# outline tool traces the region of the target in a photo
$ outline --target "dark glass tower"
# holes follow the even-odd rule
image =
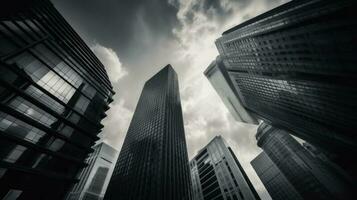
[[[303,198],[294,187],[281,171],[275,164],[267,155],[265,152],[261,152],[258,156],[251,161],[251,164],[257,174],[267,190],[273,200],[303,200]]]
[[[357,67],[357,42],[356,38],[357,32],[357,4],[355,0],[293,0],[243,23],[226,31],[216,42],[217,47],[230,76],[233,81],[244,106],[255,113],[262,119],[276,126],[284,127],[303,139],[345,156],[345,159],[356,158],[357,142],[355,135],[357,128]]]
[[[193,189],[193,199],[196,200],[260,200],[260,198],[234,153],[221,136],[216,136],[202,149],[198,153],[190,162],[190,165]]]
[[[143,199],[148,200],[189,200],[191,192],[191,185],[187,152],[179,92],[179,88],[177,74],[170,65],[168,65],[146,82],[142,92],[130,125],[117,162],[106,194],[104,199],[111,200],[118,199],[125,200],[134,199],[139,200]]]
[[[16,0],[0,2],[0,11],[0,199],[62,199],[72,184],[78,181],[76,174],[86,165],[84,161],[88,153],[92,152],[91,146],[99,139],[97,135],[103,126],[100,122],[105,115],[108,105],[112,101],[111,97],[114,93],[103,65],[48,0],[37,0],[22,1]]]
[[[347,199],[353,199],[351,193],[352,195],[351,185],[339,174],[334,171],[324,162],[312,156],[310,152],[306,149],[286,131],[281,129],[275,128],[263,122],[259,127],[256,135],[258,146],[262,148],[267,155],[303,199],[314,199],[318,200],[323,199],[338,199],[342,200]],[[266,188],[269,190],[273,187],[279,187],[279,183],[268,183],[273,184]],[[273,197],[279,194],[271,194]],[[265,163],[260,163],[263,165],[268,165]],[[268,181],[263,179],[263,183]],[[257,168],[262,168],[262,166],[258,166]],[[273,189],[268,192],[274,191]],[[280,181],[277,178],[276,181]]]

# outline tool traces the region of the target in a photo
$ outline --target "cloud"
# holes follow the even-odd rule
[[[112,82],[116,82],[123,77],[127,75],[128,75],[128,73],[123,67],[121,62],[120,61],[118,56],[114,50],[110,48],[105,47],[97,43],[95,45],[91,47],[92,50],[103,64],[108,74],[109,78]]]
[[[131,118],[132,118],[133,112],[132,110],[125,107],[125,101],[121,99],[111,105],[111,107],[107,112],[107,117],[103,119],[102,123],[104,126],[104,128],[102,132],[103,134],[101,140],[111,145],[118,150],[120,150],[122,144],[129,126]]]

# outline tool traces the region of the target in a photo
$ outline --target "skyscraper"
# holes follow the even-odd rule
[[[264,152],[261,152],[258,156],[251,161],[251,164],[267,190],[273,200],[303,200],[303,198],[280,170]]]
[[[179,88],[177,74],[169,64],[146,82],[142,92],[131,122],[120,153],[106,194],[104,198],[108,200],[119,199],[124,200],[129,199],[144,200],[189,200],[191,193],[191,185],[187,152],[179,92]]]
[[[278,167],[281,172],[295,189],[303,199],[353,199],[351,195],[351,185],[341,176],[323,162],[313,156],[296,140],[287,132],[284,130],[273,127],[263,122],[259,127],[256,135],[258,146],[261,147],[274,164]],[[282,183],[273,183],[275,188]]]
[[[32,0],[26,1],[16,0],[1,2],[0,8],[0,199],[62,199],[72,184],[78,181],[76,175],[86,165],[84,161],[88,153],[92,152],[91,146],[99,139],[97,135],[103,126],[100,121],[106,116],[104,112],[109,108],[108,104],[112,101],[113,91],[104,67],[93,53],[48,0]]]
[[[191,173],[193,189],[193,200],[259,200],[260,198],[250,181],[244,170],[233,152],[221,136],[216,136],[202,149],[198,153],[190,162]]]
[[[67,197],[67,200],[99,200],[103,199],[106,190],[110,180],[115,164],[117,151],[106,143],[102,142],[93,147],[94,151],[87,159],[86,162],[89,165],[85,168],[84,168],[79,177],[79,182],[73,187],[71,191]]]
[[[206,76],[220,97],[223,102],[234,118],[238,121],[251,124],[258,124],[256,117],[248,110],[244,107],[237,91],[234,87],[233,83],[230,78],[220,56],[217,56],[216,60],[214,60],[204,72],[205,76]]]
[[[217,47],[229,74],[242,101],[243,105],[267,122],[287,129],[303,139],[337,153],[341,156],[341,161],[355,158],[357,143],[356,137],[352,133],[356,131],[357,85],[357,76],[356,59],[357,49],[356,40],[357,30],[356,13],[357,5],[355,0],[293,0],[287,3],[249,20],[224,32],[222,36],[216,42]],[[350,168],[351,162],[346,161],[345,166]]]

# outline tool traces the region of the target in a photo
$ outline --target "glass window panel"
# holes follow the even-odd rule
[[[49,127],[50,127],[51,124],[55,122],[56,118],[39,108],[21,97],[17,97],[12,101],[10,102],[9,106],[15,109],[32,118]]]
[[[80,118],[81,117],[77,114],[73,112],[72,111],[68,119],[75,124],[77,124],[79,122]]]
[[[7,170],[8,169],[2,168],[0,168],[0,179],[4,176]]]
[[[59,151],[63,146],[65,142],[63,140],[59,139],[55,139],[55,140],[49,147],[50,150],[55,151]]]
[[[75,105],[75,109],[81,113],[81,114],[85,114],[84,113],[86,110],[90,102],[89,99],[88,99],[84,96],[82,94],[78,100]]]
[[[59,132],[63,134],[61,135],[64,135],[69,138],[73,133],[74,129],[73,128],[66,125],[62,123],[60,127],[59,128]]]
[[[65,103],[67,103],[74,93],[74,89],[71,85],[66,82],[59,76],[52,71],[46,66],[29,53],[23,53],[8,62],[15,62],[19,67],[24,69],[31,77],[38,84],[42,87],[50,92]],[[65,88],[71,88],[70,93],[63,93],[64,89],[58,91],[62,85],[65,85]]]
[[[12,163],[15,163],[24,152],[27,148],[23,146],[19,145],[17,145],[7,156],[5,159],[5,161]]]
[[[0,112],[0,126],[1,130],[6,132],[7,133],[22,139],[24,139],[30,142],[35,143],[39,141],[39,139],[43,137],[46,133],[24,122],[13,117],[2,112]]]
[[[10,189],[6,195],[2,200],[15,200],[19,198],[23,191],[19,190],[16,190],[12,189],[11,190]]]
[[[61,114],[64,110],[64,106],[63,106],[53,99],[47,95],[43,93],[43,92],[31,85],[24,91],[28,94],[35,98],[39,101],[43,103],[48,106],[54,110],[58,113]]]
[[[89,84],[85,84],[84,88],[83,89],[83,93],[87,95],[88,97],[92,99],[95,95],[96,94],[96,90],[91,86]]]
[[[41,154],[36,160],[32,166],[32,168],[36,168],[41,161],[46,155],[45,154]]]
[[[4,131],[5,130],[10,126],[11,126],[12,123],[13,122],[7,119],[3,119],[1,120],[0,121],[0,130]]]

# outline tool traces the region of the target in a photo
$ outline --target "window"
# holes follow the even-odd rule
[[[82,114],[84,114],[84,113],[86,110],[90,102],[89,99],[88,99],[84,96],[82,94],[78,100],[75,105],[75,109]]]
[[[74,88],[46,66],[32,55],[26,52],[14,58],[11,62],[15,62],[19,67],[24,69],[31,78],[39,85],[48,91],[61,100],[65,103],[67,103],[74,93],[75,89]]]
[[[70,85],[66,82],[59,76],[52,71],[48,71],[41,79],[37,81],[38,84],[45,89],[64,102],[67,103],[73,95],[75,91],[75,89]]]
[[[8,169],[2,168],[0,168],[0,179],[4,176],[7,170]]]
[[[10,115],[8,115],[2,112],[0,112],[0,130],[4,131],[8,134],[10,134],[19,138],[24,139],[32,143],[37,143],[46,133],[42,131],[37,128],[30,125],[18,119],[17,119]]]
[[[17,145],[7,156],[4,160],[11,163],[15,163],[27,148],[23,146],[19,145]]]
[[[25,90],[25,94],[26,93],[37,99],[37,100],[46,105],[55,111],[59,114],[61,114],[64,110],[64,106],[59,103],[47,95],[43,93],[43,92],[32,85]]]
[[[62,148],[65,143],[64,141],[60,139],[56,139],[49,147],[50,150],[54,151],[58,151]]]
[[[11,189],[11,191],[10,189],[6,195],[2,200],[14,200],[18,199],[22,192],[21,190],[17,190]]]
[[[43,110],[34,105],[21,97],[16,97],[15,99],[11,101],[10,106],[11,107],[18,111],[19,111],[28,116],[36,120],[49,127],[56,119],[56,118],[49,114]]]
[[[93,87],[88,84],[85,84],[85,85],[83,89],[83,93],[85,94],[91,99],[95,96],[96,92],[96,91]]]

